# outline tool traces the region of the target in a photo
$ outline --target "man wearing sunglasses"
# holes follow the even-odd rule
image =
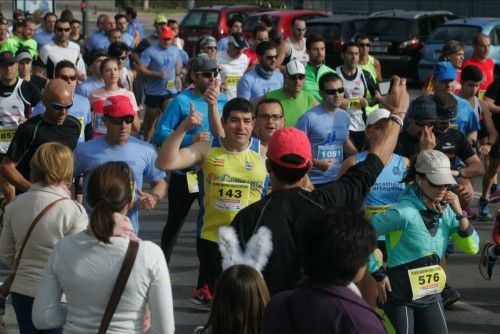
[[[312,35],[307,38],[306,43],[306,49],[309,56],[309,60],[305,68],[306,77],[305,79],[304,90],[309,92],[313,94],[316,99],[320,102],[322,101],[322,96],[319,92],[318,81],[324,74],[332,72],[336,72],[325,64],[325,45],[324,38],[320,36],[316,35]]]
[[[53,40],[43,46],[40,50],[40,61],[44,64],[45,68],[46,77],[50,79],[55,78],[55,68],[58,63],[63,60],[67,60],[73,63],[79,71],[78,75],[81,80],[85,80],[86,76],[86,68],[80,52],[80,46],[77,44],[69,40],[71,25],[69,21],[65,19],[57,19],[55,26],[55,34]]]
[[[291,60],[286,66],[286,71],[283,88],[272,91],[265,94],[265,98],[271,98],[279,100],[282,104],[285,115],[285,127],[293,127],[301,115],[305,112],[318,104],[318,102],[311,93],[303,90],[305,79],[305,68],[303,64],[297,60]]]
[[[238,83],[237,88],[237,96],[252,101],[265,95],[269,91],[280,89],[283,85],[284,80],[281,72],[277,70],[277,50],[271,42],[266,41],[259,44],[256,49],[258,62],[254,69],[244,74]]]
[[[133,171],[133,184],[135,191],[132,206],[127,212],[137,235],[139,231],[138,208],[152,210],[166,193],[165,173],[157,169],[154,165],[157,154],[153,146],[130,135],[135,113],[129,99],[124,96],[111,96],[104,101],[104,120],[107,130],[106,134],[78,145],[75,151],[75,163],[74,176],[83,175],[83,190],[84,206],[88,208],[85,200],[87,191],[88,178],[95,167],[110,161],[122,161],[127,163]],[[142,192],[143,179],[147,180],[151,186],[151,193]]]
[[[303,114],[299,119],[296,125],[297,128],[305,132],[308,137],[311,144],[313,168],[308,173],[312,183],[317,188],[325,185],[334,181],[341,166],[344,158],[344,150],[349,156],[358,152],[349,138],[349,130],[350,118],[348,113],[340,107],[343,99],[344,91],[342,79],[336,73],[330,72],[323,75],[319,80],[319,93],[322,99],[322,103]]]
[[[30,163],[31,159],[38,147],[47,142],[59,142],[74,150],[77,144],[81,129],[81,124],[75,117],[68,115],[69,111],[73,104],[73,94],[71,88],[64,80],[58,79],[52,79],[46,86],[42,100],[46,108],[45,112],[29,119],[20,125],[16,130],[0,167],[0,175],[11,184],[16,187],[17,194],[27,191],[31,187],[30,178]]]
[[[53,12],[49,12],[47,13],[46,13],[43,19],[43,30],[34,35],[34,39],[37,41],[38,47],[39,48],[43,47],[43,46],[51,41],[54,36],[55,23],[56,23],[57,18],[56,14],[52,13]]]
[[[175,97],[161,117],[152,138],[153,143],[161,147],[165,139],[169,138],[182,122],[190,113],[190,106],[193,105],[196,110],[203,115],[203,122],[198,127],[194,127],[185,134],[181,144],[182,149],[200,141],[209,141],[211,137],[208,119],[209,107],[205,98],[206,93],[219,89],[217,81],[219,76],[218,66],[215,60],[205,55],[198,55],[193,61],[191,67],[191,77],[195,86],[191,89],[186,89]],[[189,187],[189,175],[192,175],[192,170],[188,169],[171,171],[170,175],[168,192],[176,195],[167,197],[169,202],[167,221],[162,233],[161,246],[168,263],[178,234],[193,203],[198,197],[197,191]],[[225,94],[220,94],[216,101],[218,110],[222,110],[227,101]]]

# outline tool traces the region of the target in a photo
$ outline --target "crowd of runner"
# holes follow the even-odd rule
[[[422,95],[410,103],[404,78],[392,77],[388,91],[381,90],[384,72],[379,61],[370,54],[370,39],[361,33],[342,47],[343,64],[334,69],[325,65],[325,42],[322,36],[308,35],[306,21],[294,18],[288,39],[270,26],[264,15],[248,41],[242,33],[242,20],[235,15],[228,24],[230,34],[218,41],[209,35],[198,40],[194,55],[184,51],[178,22],[157,14],[152,35],[146,35],[133,7],[122,14],[98,16],[96,32],[84,37],[70,10],[45,14],[40,23],[16,10],[11,25],[0,18],[0,185],[3,196],[0,259],[14,272],[0,289],[0,316],[9,297],[14,308],[21,333],[106,333],[174,333],[173,302],[168,267],[181,229],[195,199],[199,203],[195,246],[199,262],[198,280],[190,298],[194,303],[210,307],[209,322],[195,329],[195,333],[448,333],[444,310],[460,299],[460,293],[446,282],[446,259],[457,248],[470,255],[480,252],[480,240],[470,220],[493,221],[492,240],[483,244],[479,268],[483,278],[490,280],[500,249],[500,211],[493,216],[490,205],[500,200],[496,177],[500,162],[500,79],[496,79],[496,65],[488,56],[491,39],[482,33],[474,37],[472,58],[464,60],[465,45],[458,41],[447,41],[440,59],[424,84]],[[139,239],[140,210],[153,210],[164,197],[169,202],[160,246]],[[474,182],[482,178],[479,212],[473,212]]]

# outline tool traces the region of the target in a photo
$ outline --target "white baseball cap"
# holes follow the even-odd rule
[[[380,120],[389,118],[389,117],[391,113],[386,109],[380,108],[382,109],[379,109],[375,110],[368,115],[367,120],[367,125],[372,125],[376,123]]]
[[[451,172],[450,165],[450,161],[448,157],[443,153],[439,151],[435,150],[424,150],[418,154],[415,166],[417,172],[424,173],[430,182],[437,185],[457,184]]]
[[[286,64],[286,71],[288,75],[302,74],[305,75],[305,69],[304,65],[300,62],[296,60],[292,60]]]

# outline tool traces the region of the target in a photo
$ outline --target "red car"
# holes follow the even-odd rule
[[[323,17],[327,17],[328,15],[320,11],[312,10],[285,10],[283,11],[271,11],[253,14],[248,16],[245,20],[243,24],[243,32],[246,38],[250,40],[252,39],[252,33],[253,29],[257,26],[260,16],[264,14],[270,15],[272,18],[273,27],[279,30],[284,36],[284,38],[288,38],[292,34],[291,25],[292,20],[297,17],[307,21],[308,20]]]
[[[189,11],[181,22],[179,32],[179,36],[184,39],[185,43],[184,49],[190,56],[194,55],[196,44],[201,37],[208,35],[212,36],[218,40],[228,35],[229,31],[227,25],[230,19],[235,16],[239,16],[243,19],[248,15],[269,10],[268,8],[255,5],[232,5],[228,6],[209,6],[196,8]]]

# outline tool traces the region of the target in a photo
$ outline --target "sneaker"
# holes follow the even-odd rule
[[[491,194],[489,199],[489,203],[496,203],[500,201],[500,190],[498,190],[492,193]]]
[[[496,258],[488,255],[488,249],[493,245],[490,241],[483,246],[480,258],[479,269],[481,276],[486,280],[491,280],[492,275],[492,271],[496,261]]]
[[[193,291],[191,301],[196,304],[206,306],[210,306],[211,304],[212,299],[212,295],[209,288],[207,284],[206,283],[203,287],[199,288],[197,288]]]
[[[478,219],[481,221],[488,221],[492,218],[491,213],[491,211],[488,204],[488,200],[481,198],[480,198],[478,203],[479,209]]]
[[[445,308],[447,308],[451,307],[451,305],[455,303],[461,299],[461,296],[459,292],[455,289],[450,286],[450,285],[446,284],[444,290],[441,292],[441,296],[443,300],[443,304]]]

